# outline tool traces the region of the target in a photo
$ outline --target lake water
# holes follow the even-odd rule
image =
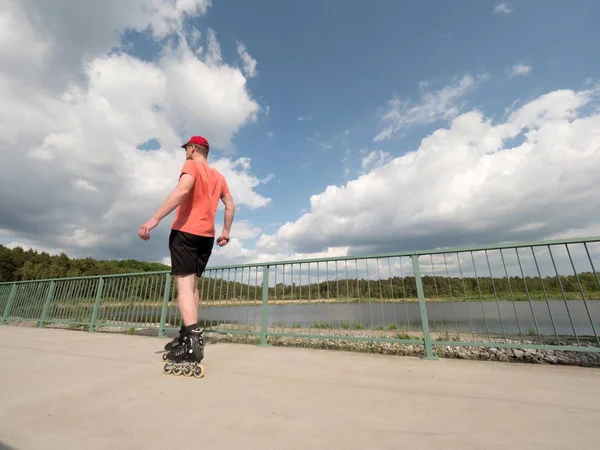
[[[427,312],[431,331],[448,331],[484,333],[488,331],[495,334],[526,334],[531,330],[538,329],[541,335],[562,335],[575,336],[574,329],[578,336],[594,336],[590,315],[594,323],[597,333],[600,333],[600,301],[588,300],[587,305],[582,301],[567,301],[568,309],[563,300],[552,300],[547,303],[543,301],[527,302],[528,301],[515,302],[507,301],[497,302],[435,302],[427,303]],[[344,324],[359,325],[365,329],[387,328],[395,323],[400,330],[421,329],[421,321],[418,303],[350,304],[308,304],[268,305],[268,325],[281,327],[304,326],[308,327],[312,324],[331,324],[331,328],[337,328]],[[260,328],[261,318],[261,306],[241,306],[237,307],[201,307],[200,318],[207,321],[244,324]],[[174,305],[169,308],[169,316],[173,321],[179,313]]]
[[[430,331],[468,333],[485,333],[515,335],[538,334],[552,336],[556,334],[564,336],[595,336],[595,331],[600,336],[600,300],[588,300],[587,304],[580,300],[571,300],[566,303],[562,300],[519,302],[504,301],[494,302],[432,302],[426,304]],[[389,303],[285,304],[268,306],[268,327],[305,328],[317,325],[321,328],[325,325],[334,329],[358,327],[365,330],[387,329],[394,324],[399,331],[418,331],[422,329],[419,306],[417,302],[409,303]],[[251,306],[221,307],[201,307],[199,313],[201,323],[206,322],[207,326],[215,326],[220,323],[241,325],[259,331],[261,324],[261,305]],[[137,310],[123,317],[123,313],[103,313],[103,320],[126,320],[134,323],[147,321],[150,316],[152,321],[160,320],[161,308]],[[180,323],[180,317],[176,302],[171,302],[168,307],[166,323]]]

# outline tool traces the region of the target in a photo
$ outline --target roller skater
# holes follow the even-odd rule
[[[169,248],[171,259],[171,274],[176,278],[178,291],[178,304],[183,323],[178,337],[164,346],[167,353],[162,357],[165,361],[164,372],[168,374],[203,376],[203,368],[200,363],[204,357],[204,343],[202,331],[198,323],[199,294],[197,287],[197,280],[203,273],[210,258],[215,240],[215,230],[214,223],[219,199],[225,204],[224,222],[222,232],[215,242],[222,247],[230,242],[230,232],[235,210],[234,203],[226,181],[222,174],[208,164],[207,159],[210,147],[207,140],[200,136],[192,136],[189,141],[182,146],[186,152],[186,160],[181,171],[178,184],[151,218],[141,225],[138,231],[139,237],[145,241],[150,240],[150,231],[158,225],[162,219],[176,209],[176,214],[172,224],[169,239]]]

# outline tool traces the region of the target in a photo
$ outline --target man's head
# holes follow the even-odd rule
[[[186,151],[186,159],[193,159],[195,153],[202,155],[207,159],[210,147],[208,141],[204,137],[200,136],[193,136],[182,146]]]

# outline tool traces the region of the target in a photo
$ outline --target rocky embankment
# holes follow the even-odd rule
[[[550,364],[573,365],[589,367],[600,367],[600,353],[530,349],[523,350],[519,349],[487,347],[448,346],[434,345],[434,353],[441,358],[447,358],[542,364]],[[364,341],[346,341],[338,339],[329,339],[325,337],[319,339],[290,337],[268,337],[268,343],[274,346],[297,347],[344,351],[350,351],[391,355],[423,357],[424,353],[424,345],[414,344]],[[253,344],[259,344],[260,337],[227,333],[225,334],[210,334],[210,340],[216,342],[227,342]],[[505,340],[498,340],[497,343],[511,343]],[[513,341],[512,343],[523,345],[521,341]]]

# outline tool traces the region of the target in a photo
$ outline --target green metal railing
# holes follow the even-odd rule
[[[600,255],[600,237],[375,255],[209,267],[198,282],[199,320],[207,332],[252,336],[263,346],[280,338],[308,342],[323,340],[411,344],[422,346],[424,358],[434,358],[437,346],[474,346],[504,348],[600,352],[600,278],[596,269]],[[0,311],[3,323],[28,322],[42,327],[51,324],[86,328],[90,331],[117,329],[149,329],[161,336],[180,327],[181,319],[178,311],[176,280],[167,272],[144,273],[0,283]]]

